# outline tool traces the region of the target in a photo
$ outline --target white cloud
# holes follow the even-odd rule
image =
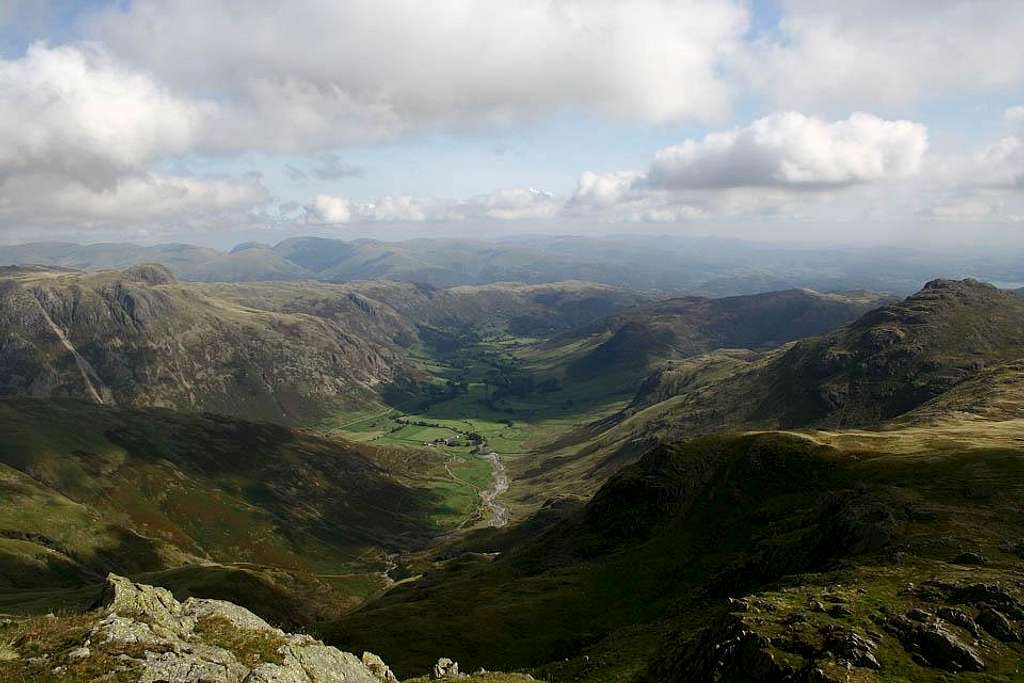
[[[120,175],[137,170],[157,157],[186,152],[195,141],[202,114],[197,106],[174,96],[148,77],[114,62],[106,52],[96,46],[67,46],[51,48],[38,42],[20,59],[0,61],[0,178],[21,174],[46,173],[75,179],[95,187],[111,185]]]
[[[1016,191],[1024,188],[1024,138],[1011,135],[1002,138],[972,153],[951,156],[943,159],[936,169],[934,181],[937,186],[955,189],[976,189],[1006,191]]]
[[[912,175],[918,172],[927,146],[927,131],[923,125],[907,121],[886,121],[870,114],[856,113],[845,120],[828,123],[796,112],[785,112],[771,115],[756,121],[747,127],[726,132],[709,134],[701,140],[692,140],[659,151],[649,169],[647,181],[651,186],[670,189],[766,186],[813,187],[839,186]]]
[[[181,91],[217,94],[222,105],[207,144],[239,149],[254,145],[285,150],[304,150],[332,144],[383,139],[409,129],[500,121],[578,109],[649,122],[718,118],[728,113],[730,93],[721,71],[723,60],[738,51],[749,22],[747,3],[737,0],[522,0],[512,3],[398,0],[384,2],[296,0],[282,13],[276,0],[249,0],[241,12],[234,0],[133,0],[127,7],[102,10],[87,23],[89,34],[107,43],[120,57],[144,67]]]
[[[1014,136],[1010,136],[1002,139],[982,151],[975,160],[973,172],[969,178],[965,178],[966,182],[989,187],[1011,189],[1024,189],[1024,139]]]
[[[553,218],[559,213],[564,201],[550,193],[531,188],[512,188],[476,196],[464,201],[453,201],[427,197],[416,197],[408,195],[384,196],[373,201],[360,202],[329,195],[319,195],[306,209],[307,215],[313,223],[382,222],[413,222],[436,221],[461,222],[470,219],[485,219],[501,221],[517,221]]]
[[[755,87],[768,94],[778,106],[825,112],[834,107],[901,107],[922,99],[1001,91],[1024,84],[1024,63],[1019,36],[1024,35],[1024,15],[1019,0],[861,0],[784,0],[778,35],[769,35],[737,58],[737,67]]]
[[[500,220],[550,219],[561,210],[563,202],[553,194],[532,188],[512,188],[474,197],[461,209],[472,214]]]
[[[329,223],[346,223],[351,220],[353,213],[353,207],[351,202],[344,198],[321,194],[316,197],[313,204],[308,209],[309,215],[314,222]]]
[[[621,204],[633,195],[634,186],[645,178],[644,174],[639,171],[624,171],[602,174],[586,171],[581,176],[578,182],[576,191],[570,202],[575,207],[594,209],[606,209]]]
[[[19,59],[0,59],[0,225],[7,230],[25,230],[34,226],[53,230],[124,229],[161,231],[182,223],[194,228],[216,225],[228,226],[269,199],[269,193],[257,177],[235,178],[179,175],[153,171],[155,162],[187,153],[196,145],[211,107],[177,96],[142,72],[126,67],[98,45],[51,46],[36,42]]]
[[[842,121],[828,122],[793,112],[773,114],[742,128],[709,135],[658,151],[646,171],[632,170],[601,174],[586,172],[581,175],[575,193],[566,206],[566,214],[608,221],[684,222],[725,217],[787,216],[799,220],[808,207],[824,205],[852,187],[898,181],[919,173],[927,146],[927,131],[923,125],[906,121],[887,121],[869,114],[857,113]]]
[[[369,221],[392,222],[419,222],[427,220],[428,204],[409,195],[393,196],[385,196],[374,202],[358,205],[357,210],[360,219]]]
[[[999,216],[1001,209],[1001,202],[981,196],[971,196],[952,200],[948,202],[924,209],[920,214],[924,217],[942,221],[967,222],[991,220]]]
[[[1008,122],[1015,123],[1024,123],[1024,105],[1010,107],[1004,111],[1004,117]]]
[[[113,191],[94,192],[81,185],[69,185],[51,194],[54,206],[60,211],[68,214],[126,220],[197,213],[212,213],[225,210],[248,209],[269,199],[266,189],[257,183],[232,179],[162,176],[141,176],[122,180]]]
[[[0,188],[0,224],[23,229],[33,226],[48,230],[128,230],[145,229],[152,232],[167,232],[184,224],[192,228],[212,227],[229,228],[243,220],[253,211],[269,200],[269,193],[257,179],[250,179],[140,174],[121,178],[111,187],[97,188],[59,176],[23,175],[8,179]]]
[[[321,180],[337,180],[344,177],[357,177],[362,176],[363,172],[362,168],[350,164],[344,161],[335,154],[329,153],[324,153],[319,156],[318,163],[312,170],[312,174]]]
[[[408,195],[385,195],[373,201],[354,201],[344,197],[322,194],[316,197],[311,205],[306,207],[307,220],[314,223],[329,224],[386,222],[407,222],[412,223],[433,220],[458,219],[462,217],[450,212],[448,203],[429,198],[419,198]]]

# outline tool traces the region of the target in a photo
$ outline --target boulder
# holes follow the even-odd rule
[[[852,631],[840,630],[835,630],[826,637],[825,645],[826,649],[838,655],[840,659],[847,661],[854,666],[875,669],[875,671],[882,668],[875,655],[876,643],[871,640]]]
[[[254,670],[244,679],[243,683],[380,683],[379,679],[355,655],[318,643],[295,646],[285,646],[283,664],[264,664]]]
[[[398,679],[388,666],[384,662],[380,657],[370,652],[364,652],[361,659],[363,664],[380,680],[386,683],[398,683]]]
[[[977,552],[963,552],[955,558],[954,562],[957,564],[966,565],[977,565],[981,566],[989,564],[988,558],[984,555]]]
[[[106,610],[109,614],[140,621],[152,627],[165,630],[178,635],[195,627],[195,619],[182,615],[182,606],[168,589],[133,583],[130,579],[110,573],[107,578],[103,591],[92,607]]]
[[[284,632],[272,626],[261,618],[244,608],[229,602],[220,600],[189,598],[182,605],[182,612],[186,615],[198,619],[215,617],[224,619],[236,627],[241,629],[274,633],[283,636]]]
[[[941,667],[954,671],[964,670],[969,671],[981,671],[985,669],[985,664],[976,651],[959,640],[950,632],[938,625],[931,624],[919,628],[917,639],[925,656],[930,661]]]
[[[916,661],[924,666],[938,667],[954,672],[963,671],[982,671],[985,667],[985,663],[974,649],[964,643],[938,622],[929,621],[924,623],[914,620],[908,615],[898,615],[888,621],[886,628],[896,635],[907,651],[913,654]]]
[[[1007,617],[998,610],[991,608],[981,609],[977,616],[977,623],[996,638],[1003,642],[1016,642],[1020,640],[1020,636]]]
[[[442,656],[434,665],[431,676],[433,680],[438,680],[450,678],[456,678],[460,677],[459,667],[458,663],[451,659]]]
[[[977,623],[968,615],[962,611],[954,608],[944,607],[937,610],[937,616],[950,623],[960,627],[969,632],[973,637],[978,637],[980,633]]]

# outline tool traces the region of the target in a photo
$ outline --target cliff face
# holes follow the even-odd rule
[[[286,423],[302,422],[335,405],[373,399],[376,386],[403,375],[407,368],[394,343],[352,331],[365,329],[355,318],[372,318],[373,312],[354,307],[347,313],[352,325],[299,312],[257,310],[204,295],[194,286],[176,284],[168,271],[159,266],[148,266],[102,274],[19,272],[0,282],[0,395],[20,395],[70,397],[123,406],[155,406],[208,411]]]

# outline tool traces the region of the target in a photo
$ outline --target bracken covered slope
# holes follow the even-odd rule
[[[334,595],[315,577],[345,572],[372,574],[386,569],[385,553],[422,547],[440,531],[432,520],[443,505],[424,480],[432,466],[414,453],[394,453],[271,424],[247,422],[213,415],[188,415],[165,410],[122,410],[70,400],[0,399],[0,572],[0,594],[9,603],[32,599],[32,593],[77,589],[112,571],[133,574],[174,570],[155,579],[183,589],[205,585],[205,593],[236,599],[261,612],[296,624],[344,607],[346,591]]]

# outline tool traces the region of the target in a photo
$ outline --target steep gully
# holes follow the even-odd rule
[[[78,368],[86,388],[93,400],[99,404],[104,404],[103,398],[92,382],[92,378],[99,379],[91,365],[77,350],[71,342],[64,331],[55,323],[46,311],[40,304],[39,309],[45,321],[62,344],[72,355]]]

